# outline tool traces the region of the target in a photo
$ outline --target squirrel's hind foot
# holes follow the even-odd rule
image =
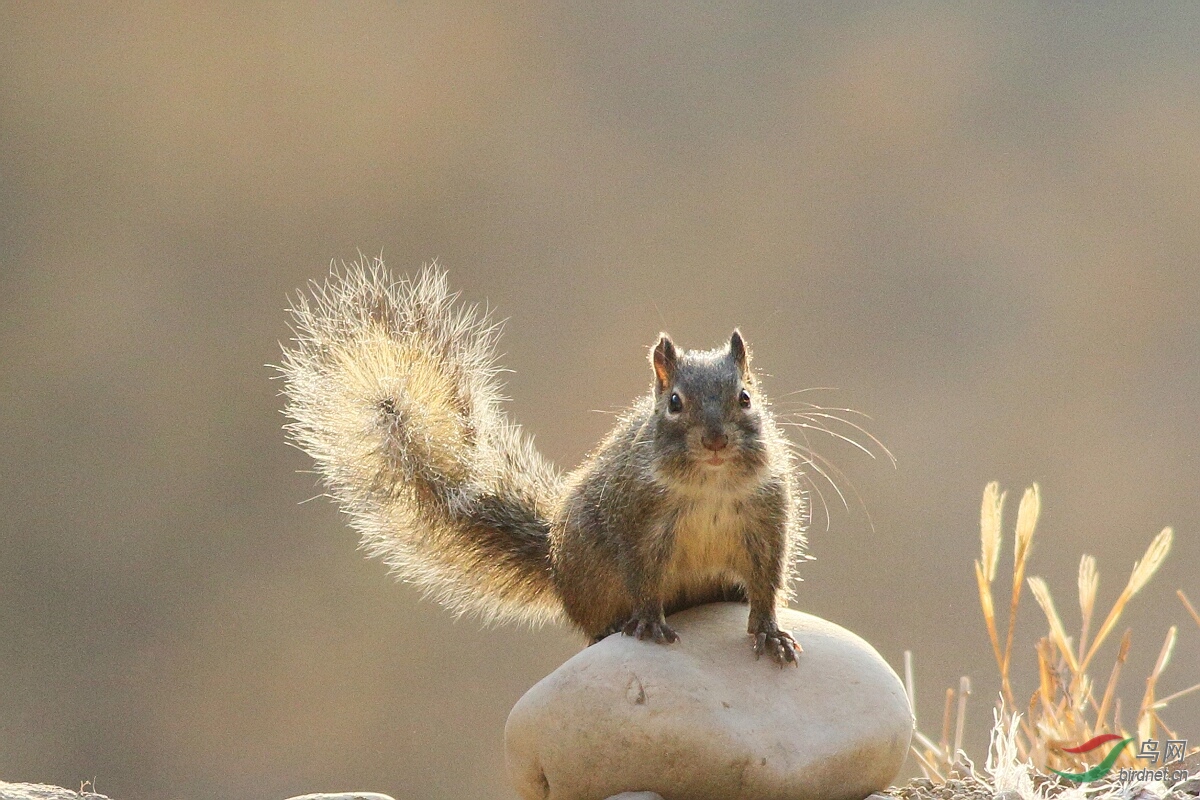
[[[624,635],[635,637],[639,640],[651,639],[656,642],[662,644],[674,643],[679,640],[679,635],[664,621],[661,611],[656,615],[637,613],[627,621],[622,629]]]
[[[768,624],[760,627],[757,633],[751,633],[754,637],[754,650],[756,659],[762,656],[764,652],[768,653],[774,661],[782,667],[788,664],[798,667],[798,655],[802,652],[802,648],[795,640],[789,632],[779,629],[775,624]]]

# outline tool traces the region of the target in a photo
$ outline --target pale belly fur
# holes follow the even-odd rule
[[[742,583],[745,579],[748,567],[743,537],[743,522],[738,512],[738,496],[721,493],[693,499],[677,520],[673,552],[666,575],[668,593],[685,592],[692,586],[705,586],[718,579],[731,583]]]

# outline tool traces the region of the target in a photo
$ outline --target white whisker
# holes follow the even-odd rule
[[[800,415],[806,418],[818,417],[838,421],[858,431],[869,438],[888,457],[894,468],[897,462],[891,451],[875,436],[863,427],[851,421],[832,413],[830,409],[815,410]],[[836,409],[840,411],[850,411],[847,409]],[[862,414],[865,418],[870,419],[868,415]],[[876,456],[872,454],[872,459]],[[825,430],[830,433],[833,431]]]
[[[814,422],[804,423],[788,421],[781,421],[780,424],[792,427],[816,430],[820,431],[834,438],[839,439],[849,444],[863,452],[873,459],[877,458],[873,452],[856,441],[844,435],[831,430],[824,426]]]

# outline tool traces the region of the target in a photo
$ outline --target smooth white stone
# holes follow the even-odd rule
[[[797,667],[779,667],[766,656],[756,661],[746,630],[748,607],[724,602],[692,609],[669,618],[681,641],[667,646],[616,634],[580,652],[528,691],[513,708],[505,728],[506,754],[511,783],[525,800],[600,800],[626,792],[656,792],[668,800],[758,800],[858,800],[891,784],[905,760],[913,727],[913,717],[900,678],[868,643],[841,627],[808,614],[781,608],[778,620],[804,648]]]

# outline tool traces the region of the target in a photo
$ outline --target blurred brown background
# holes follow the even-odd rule
[[[970,747],[981,760],[996,678],[972,583],[981,488],[994,478],[1010,489],[1008,524],[1024,486],[1039,481],[1046,506],[1029,573],[1047,576],[1069,628],[1076,629],[1075,569],[1083,551],[1099,557],[1105,610],[1154,534],[1169,523],[1178,533],[1171,559],[1127,614],[1135,646],[1120,692],[1133,707],[1169,624],[1180,624],[1180,641],[1160,694],[1200,681],[1200,633],[1173,594],[1182,587],[1200,601],[1200,413],[1200,5],[774,5],[755,8],[588,4],[112,5],[99,9],[8,2],[0,10],[0,508],[0,779],[75,784],[86,778],[115,798],[275,798],[346,787],[428,798],[511,797],[503,773],[502,724],[516,698],[581,645],[567,630],[482,629],[420,599],[356,552],[354,535],[316,489],[305,457],[284,445],[273,364],[286,337],[285,295],[360,250],[405,273],[436,256],[468,299],[488,302],[511,320],[503,341],[513,413],[561,466],[573,466],[611,423],[608,415],[649,385],[645,349],[663,327],[688,346],[714,346],[741,324],[776,397],[806,387],[839,387],[793,397],[863,410],[899,460],[895,470],[827,437],[812,440],[862,496],[816,520],[798,605],[859,631],[898,669],[906,647],[916,652],[919,719],[938,730],[942,690],[965,672],[975,678]],[[1028,697],[1039,614],[1027,592],[1018,635],[1018,691]],[[1200,694],[1167,710],[1180,734],[1200,744]]]

